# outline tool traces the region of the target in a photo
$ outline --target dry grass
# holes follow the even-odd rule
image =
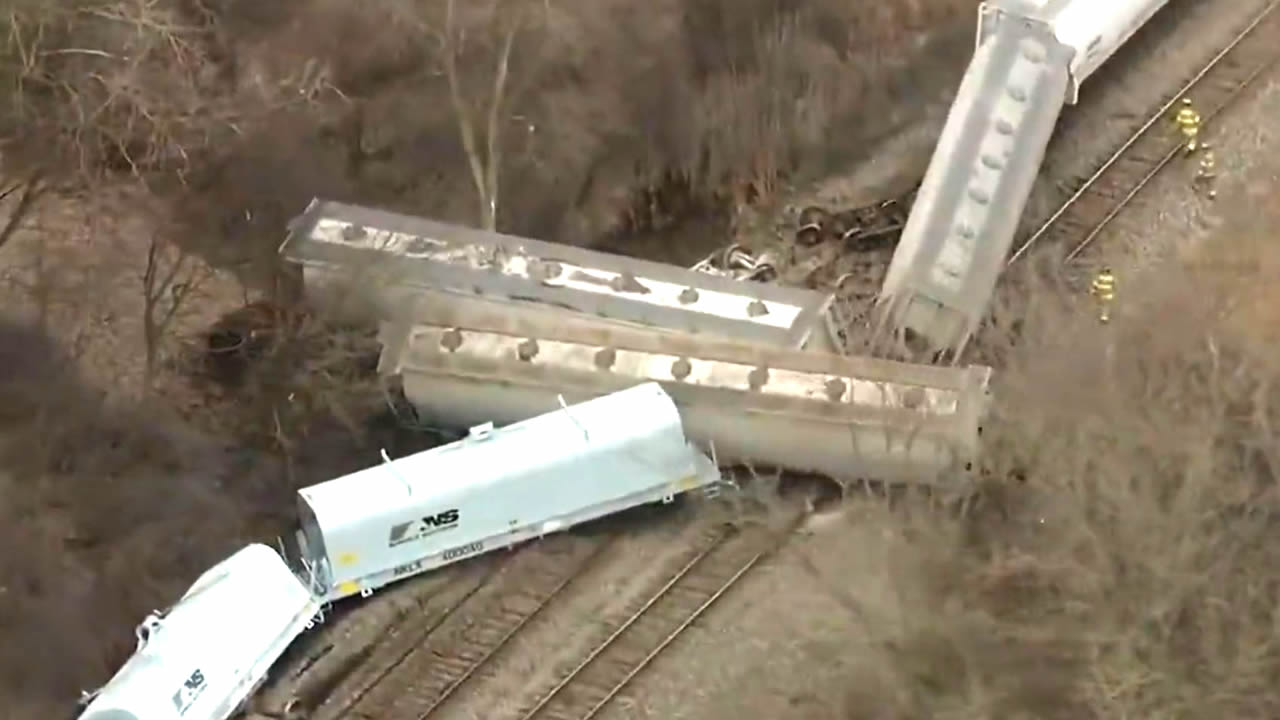
[[[627,0],[594,1],[491,0],[463,4],[449,19],[445,1],[388,0],[357,6],[333,0],[309,0],[273,11],[235,0],[74,0],[12,3],[11,31],[0,65],[14,100],[0,122],[7,166],[75,169],[96,177],[104,168],[135,173],[179,201],[191,244],[221,264],[259,265],[278,242],[279,228],[314,195],[333,196],[481,225],[476,174],[495,185],[498,226],[507,231],[586,244],[634,224],[664,223],[683,213],[725,206],[774,191],[781,181],[816,175],[868,152],[864,142],[886,131],[887,114],[867,108],[912,102],[913,89],[884,79],[914,57],[926,33],[971,24],[973,0],[931,0],[883,6],[817,0],[795,3],[772,0],[661,0],[641,7]],[[628,216],[636,190],[674,182],[657,211]],[[23,158],[21,148],[41,148],[41,157]],[[950,69],[958,58],[933,58]]]
[[[5,702],[73,700],[81,686],[112,671],[131,650],[130,630],[145,610],[177,595],[189,580],[190,568],[206,566],[230,551],[249,520],[236,512],[233,498],[252,486],[252,479],[225,477],[218,449],[185,432],[162,408],[121,412],[102,406],[99,393],[80,385],[72,362],[34,330],[4,325],[0,393],[0,463],[6,474],[0,506],[6,516],[1,586],[5,585],[3,622],[6,645],[15,651],[0,654]]]
[[[1025,471],[1026,484],[993,482],[976,514],[961,520],[907,504],[892,511],[893,594],[848,597],[870,639],[865,672],[849,678],[849,697],[827,699],[859,718],[1274,717],[1276,580],[1266,551],[1272,532],[1275,367],[1256,333],[1240,331],[1240,307],[1266,315],[1275,297],[1220,295],[1221,276],[1177,271],[1103,331],[1048,296],[1036,306],[1001,376],[999,418],[987,430],[994,477]],[[0,69],[9,97],[0,114],[6,172],[96,179],[113,172],[141,178],[177,205],[188,245],[223,265],[248,266],[266,278],[283,223],[317,193],[477,223],[475,184],[440,61],[443,3],[305,3],[10,0]],[[457,19],[472,41],[460,50],[458,93],[486,131],[496,64],[511,28],[493,19],[520,16],[496,145],[502,148],[497,221],[501,229],[583,243],[616,229],[635,189],[674,173],[696,194],[739,201],[839,159],[829,146],[856,156],[868,106],[884,99],[882,73],[913,50],[917,30],[972,20],[970,1],[869,3],[680,0],[525,3],[473,3]],[[145,611],[172,598],[201,570],[262,529],[244,507],[280,507],[291,484],[321,479],[363,463],[340,419],[357,337],[310,329],[300,342],[281,344],[241,390],[278,454],[224,446],[188,430],[161,406],[105,407],[39,334],[18,328],[0,335],[0,545],[25,549],[0,558],[1,625],[9,652],[0,654],[0,689],[15,707],[55,707],[105,678],[130,649],[130,628]]]
[[[1182,264],[1167,264],[1136,280],[1113,326],[1100,326],[1074,301],[1046,293],[1026,315],[1020,345],[1007,352],[996,390],[996,417],[985,433],[993,479],[1016,474],[1027,479],[991,480],[975,513],[962,519],[913,505],[873,511],[858,522],[881,522],[895,529],[887,538],[891,594],[880,595],[832,577],[828,583],[848,593],[851,616],[871,637],[862,673],[850,679],[849,716],[896,718],[1274,717],[1280,710],[1272,688],[1280,672],[1280,648],[1275,631],[1280,609],[1280,576],[1270,558],[1277,536],[1280,400],[1280,364],[1245,308],[1263,308],[1277,297],[1268,278],[1272,221],[1243,215],[1221,235],[1232,243]]]
[[[0,3],[0,194],[33,181],[43,192],[25,213],[10,213],[25,189],[6,197],[0,251],[26,270],[17,236],[44,226],[48,209],[99,195],[115,226],[156,232],[265,289],[277,283],[274,253],[284,225],[314,194],[379,204],[449,220],[479,223],[475,185],[454,106],[466,108],[482,149],[499,149],[497,223],[502,229],[571,242],[591,242],[623,225],[634,191],[673,175],[694,195],[719,203],[770,189],[782,178],[866,151],[858,139],[882,131],[883,118],[865,108],[887,97],[883,76],[912,57],[923,32],[970,23],[974,0],[919,0],[886,7],[820,0],[806,2],[698,0],[541,2],[510,0],[461,3],[452,24],[445,23],[445,2],[307,0],[288,4],[248,0],[6,0]],[[24,653],[3,654],[6,699],[58,705],[106,677],[128,649],[130,626],[248,534],[260,535],[294,486],[358,467],[372,451],[350,439],[361,413],[345,411],[352,394],[366,390],[352,381],[359,338],[308,324],[291,341],[274,345],[238,390],[203,410],[202,428],[235,426],[235,448],[172,417],[167,395],[104,406],[94,369],[109,368],[69,330],[63,363],[33,362],[22,353],[3,357],[4,510],[20,519],[4,530],[33,552],[6,559],[4,588],[7,648],[32,646],[15,640],[46,629],[41,663]],[[28,294],[53,330],[102,325],[104,286],[144,276],[145,251],[132,269],[118,247],[86,243],[68,251],[102,253],[111,270],[36,279]],[[510,70],[491,133],[495,71],[510,37]],[[139,205],[111,186],[121,180],[141,185]],[[33,347],[43,331],[23,330],[25,339],[4,349]],[[445,51],[457,52],[453,103]],[[35,588],[18,601],[12,588]]]

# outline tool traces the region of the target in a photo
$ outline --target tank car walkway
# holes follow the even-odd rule
[[[886,312],[881,321],[898,330],[908,329],[929,340],[934,347],[961,350],[984,315],[1068,90],[1071,50],[1057,41],[1047,25],[1026,21],[1002,22],[978,48],[961,84],[881,290],[880,302]]]

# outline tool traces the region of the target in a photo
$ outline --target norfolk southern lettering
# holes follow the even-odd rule
[[[457,527],[460,519],[460,511],[455,508],[424,517],[418,520],[393,525],[390,530],[389,537],[389,547],[394,547],[404,543],[415,541],[437,533],[449,530]]]
[[[171,701],[175,711],[180,716],[185,715],[191,706],[207,687],[207,682],[202,670],[196,669],[187,677],[182,686],[177,689],[172,696]]]

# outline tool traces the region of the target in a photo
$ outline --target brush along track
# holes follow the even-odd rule
[[[1059,208],[1020,244],[1008,262],[1010,267],[1040,243],[1064,253],[1066,263],[1076,262],[1092,245],[1099,234],[1159,172],[1182,154],[1183,139],[1172,123],[1174,108],[1183,96],[1192,96],[1202,116],[1202,130],[1280,59],[1280,0],[1269,3],[1235,34],[1225,46],[1194,74],[1163,99],[1159,109],[1147,116],[1145,120]]]
[[[363,664],[362,681],[314,716],[318,720],[338,718],[358,718],[366,720],[386,720],[424,717],[569,585],[607,546],[607,539],[558,535],[522,548],[441,615],[400,630],[396,636],[378,646],[374,655]]]
[[[687,628],[765,557],[775,550],[805,517],[804,512],[792,511],[782,532],[763,526],[754,526],[741,530],[725,525],[712,528],[703,536],[690,557],[655,594],[633,611],[576,666],[521,716],[522,720],[589,720],[601,710]]]

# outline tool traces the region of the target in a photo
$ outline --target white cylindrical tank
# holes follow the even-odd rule
[[[1127,41],[1158,10],[1167,4],[1167,0],[1074,0],[1059,4],[1060,8],[1048,19],[1059,42],[1076,50],[1071,65],[1071,73],[1076,87],[1089,77]]]
[[[139,649],[89,703],[78,720],[222,720],[230,716],[262,681],[271,665],[319,611],[319,605],[278,554],[265,545],[252,543],[204,573],[168,612],[152,614],[137,627]]]
[[[1077,102],[1080,85],[1089,77],[1159,10],[1167,4],[1168,0],[987,0],[980,3],[978,39],[979,46],[993,35],[997,26],[1010,20],[1047,25],[1057,40],[1073,52],[1069,64],[1070,83],[1066,102],[1073,105]]]

